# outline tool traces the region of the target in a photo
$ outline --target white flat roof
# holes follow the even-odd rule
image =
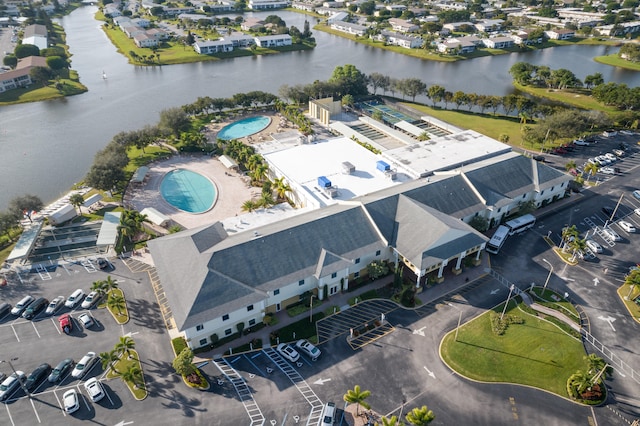
[[[471,130],[466,130],[461,132],[433,138],[429,140],[383,152],[382,155],[386,161],[390,163],[392,167],[405,172],[414,178],[425,177],[436,171],[449,170],[473,163],[511,151],[511,147],[496,140]]]
[[[307,195],[319,201],[320,205],[329,205],[339,201],[344,201],[392,186],[412,179],[407,174],[399,173],[395,182],[376,169],[376,162],[384,159],[345,137],[341,137],[333,139],[318,140],[314,142],[263,154],[268,163],[290,181],[294,182],[301,186],[307,191]],[[332,185],[338,188],[338,196],[332,199],[326,196],[320,191],[317,181],[319,176],[324,176],[330,180]],[[343,162],[348,162],[355,166],[355,171],[351,174],[343,174]]]

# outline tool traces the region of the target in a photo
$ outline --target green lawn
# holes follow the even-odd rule
[[[640,297],[640,286],[636,285],[632,287],[628,284],[623,284],[617,291],[618,295],[625,305],[627,309],[635,321],[640,322],[640,306],[633,300]]]
[[[117,296],[121,296],[121,297],[125,298],[125,303],[124,309],[120,312],[107,306],[108,309],[118,324],[122,325],[129,321],[129,317],[128,310],[126,306],[126,299],[122,290],[122,289],[117,288],[110,291]],[[109,296],[110,295],[106,295],[105,303]]]
[[[120,372],[126,371],[130,365],[137,365],[142,372],[142,366],[139,360],[139,353],[135,350],[131,350],[131,356],[130,360],[127,356],[123,356],[120,360],[116,362],[114,366],[117,371]],[[144,372],[142,375],[142,382],[141,386],[136,387],[132,382],[124,381],[135,399],[139,401],[144,399],[148,396],[148,392],[146,389],[146,384],[144,380]],[[107,374],[107,378],[115,378],[120,377],[118,374],[114,373],[113,369],[110,369]]]
[[[619,111],[615,108],[604,105],[592,98],[589,90],[582,89],[570,90],[556,90],[544,88],[536,88],[529,86],[524,86],[514,82],[513,85],[516,89],[530,94],[536,97],[545,98],[580,108],[586,110],[590,110],[603,111],[609,113]]]
[[[461,326],[455,342],[455,330],[447,334],[441,344],[440,353],[445,362],[458,373],[471,379],[486,382],[500,382],[521,384],[543,389],[564,397],[567,396],[566,383],[569,376],[579,370],[584,370],[584,347],[580,341],[567,335],[556,327],[542,320],[530,316],[517,309],[512,302],[506,313],[524,318],[525,324],[512,324],[501,337],[491,331],[490,311]],[[493,309],[499,315],[504,305],[502,305]]]
[[[628,61],[619,57],[617,53],[596,57],[593,59],[597,62],[608,65],[618,67],[635,71],[640,71],[640,63]]]

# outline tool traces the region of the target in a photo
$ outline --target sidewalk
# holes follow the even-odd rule
[[[430,288],[423,287],[422,293],[417,294],[417,298],[422,302],[422,306],[432,303],[458,291],[486,275],[485,268],[491,267],[488,253],[483,253],[482,262],[479,266],[463,269],[463,274],[455,275],[450,272],[450,268],[446,270],[444,275],[445,279],[443,283],[434,285]],[[309,312],[304,312],[294,317],[290,317],[284,309],[274,315],[278,321],[275,326],[268,326],[232,341],[224,347],[219,347],[212,350],[198,354],[194,359],[196,363],[207,360],[221,357],[223,352],[232,347],[236,347],[248,343],[254,339],[262,339],[263,347],[268,347],[270,343],[270,333],[290,324],[309,317]],[[313,310],[319,312],[331,306],[339,306],[342,311],[349,309],[348,300],[367,291],[384,287],[393,282],[393,274],[375,281],[352,292],[342,292],[325,299],[324,303]]]

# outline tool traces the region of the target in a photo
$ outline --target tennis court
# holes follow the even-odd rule
[[[392,124],[395,124],[400,121],[405,121],[411,123],[415,123],[416,119],[412,117],[394,109],[384,104],[376,102],[362,102],[358,104],[359,108],[367,112],[372,115],[376,111],[380,111],[384,120]]]

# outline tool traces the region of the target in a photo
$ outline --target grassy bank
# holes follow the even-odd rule
[[[499,140],[501,135],[509,135],[509,145],[521,147],[528,149],[533,148],[524,143],[522,136],[520,120],[514,117],[509,117],[501,115],[481,114],[460,110],[451,110],[438,108],[434,108],[424,105],[409,103],[402,103],[407,106],[463,129],[471,129],[490,137]]]
[[[573,106],[581,109],[588,110],[602,111],[608,113],[615,113],[619,111],[615,108],[604,105],[591,97],[590,90],[584,89],[573,89],[561,90],[524,86],[517,83],[513,82],[514,87],[519,90],[536,97],[543,98]]]
[[[640,71],[640,63],[628,61],[619,57],[617,53],[609,55],[595,57],[594,60],[599,63],[612,66],[631,70],[636,71]]]

